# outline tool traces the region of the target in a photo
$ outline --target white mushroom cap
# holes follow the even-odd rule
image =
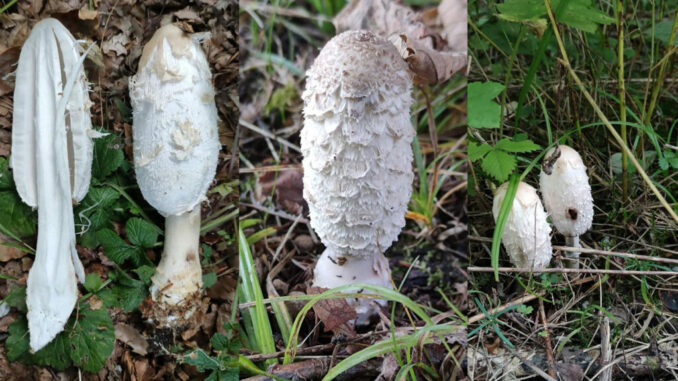
[[[546,209],[556,229],[563,235],[573,237],[584,233],[592,226],[593,212],[593,201],[585,165],[577,151],[568,146],[559,145],[560,156],[552,163],[545,163],[549,165],[550,175],[542,169],[540,176],[540,189]],[[545,156],[545,161],[549,160],[555,151],[555,147],[549,150]]]
[[[303,94],[305,119],[301,137],[304,173],[304,198],[308,202],[312,226],[326,246],[336,253],[357,256],[369,256],[387,249],[396,239],[405,222],[404,217],[411,194],[413,175],[411,142],[415,132],[411,125],[409,111],[411,103],[411,80],[406,65],[392,44],[368,31],[347,31],[331,39],[322,50],[307,75],[306,88]]]
[[[552,255],[552,250],[550,238],[551,229],[547,222],[547,216],[535,189],[524,182],[520,182],[502,235],[502,242],[512,262],[516,267],[538,269],[545,268],[550,262]],[[504,183],[496,192],[493,203],[493,215],[496,223],[498,215],[508,187],[508,183]]]
[[[198,43],[192,40],[176,26],[170,24],[159,29],[144,47],[137,74],[130,79],[130,95],[134,112],[134,160],[137,179],[144,198],[164,216],[177,215],[191,211],[201,202],[215,174],[220,147],[217,128],[217,116],[210,70],[205,56]]]

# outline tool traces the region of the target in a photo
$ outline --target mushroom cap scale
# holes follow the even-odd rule
[[[218,138],[216,109],[210,71],[206,58],[199,45],[171,23],[159,29],[144,48],[137,74],[130,79],[130,95],[133,107],[134,160],[138,183],[145,199],[164,216],[175,215],[190,212],[205,198],[205,194],[215,175],[220,144]]]
[[[518,267],[523,268],[541,269],[547,267],[552,257],[552,249],[550,239],[551,229],[547,222],[547,216],[535,189],[524,182],[520,182],[502,235],[502,242],[513,264]],[[493,202],[493,216],[496,221],[509,184],[505,182],[496,192]]]
[[[593,201],[586,168],[579,154],[569,146],[559,145],[560,155],[553,164],[552,171],[548,174],[542,170],[540,174],[540,189],[544,203],[553,224],[561,234],[572,237],[581,235],[591,228],[593,216]],[[545,158],[549,158],[554,153],[555,147],[546,152]]]
[[[349,254],[353,256],[368,256],[387,249],[395,240],[405,223],[404,217],[410,197],[413,179],[411,142],[414,135],[409,116],[411,82],[406,65],[390,42],[365,31],[350,31],[338,35],[328,42],[307,74],[306,88],[303,94],[305,121],[301,134],[304,174],[304,197],[308,203],[312,226],[327,247],[337,254]]]

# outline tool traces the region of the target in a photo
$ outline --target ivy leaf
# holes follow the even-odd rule
[[[468,84],[468,104],[467,108],[468,114],[468,126],[475,128],[500,128],[500,105],[493,100],[504,90],[503,84],[492,82],[473,82]]]
[[[507,138],[502,138],[504,139],[499,140],[495,146],[495,148],[510,152],[516,153],[520,153],[531,152],[541,148],[541,147],[530,140],[525,140],[519,141],[511,140]]]
[[[516,159],[511,155],[505,152],[498,150],[493,150],[484,158],[481,164],[482,169],[488,174],[500,182],[505,182],[516,167]]]
[[[111,260],[121,266],[126,260],[130,259],[134,264],[138,266],[144,254],[142,250],[137,247],[128,244],[113,231],[109,229],[102,229],[96,233],[96,236],[104,250],[104,254]]]
[[[92,167],[92,176],[99,181],[103,181],[107,176],[120,167],[124,160],[124,155],[121,148],[113,142],[116,140],[117,136],[113,134],[109,134],[95,140]]]
[[[149,248],[153,246],[157,240],[158,234],[160,233],[160,229],[153,224],[141,218],[133,217],[128,220],[126,224],[126,229],[127,235],[131,243],[142,248]]]
[[[489,152],[494,148],[487,144],[480,145],[472,141],[468,144],[468,158],[472,161],[476,161],[485,156]]]

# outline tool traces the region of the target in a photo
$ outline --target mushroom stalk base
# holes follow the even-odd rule
[[[165,227],[165,240],[164,249],[161,260],[152,279],[152,285],[150,291],[154,305],[154,309],[159,310],[154,319],[163,325],[173,326],[182,325],[182,322],[192,317],[197,309],[200,299],[200,290],[202,286],[202,273],[199,256],[200,218],[200,207],[198,206],[190,212],[175,216],[167,216]]]
[[[326,248],[319,259],[314,270],[314,279],[313,283],[314,287],[332,288],[359,283],[366,283],[388,288],[392,288],[388,259],[381,253],[376,253],[370,256],[355,256],[343,254],[337,254],[332,248]],[[384,306],[388,303],[384,300],[362,298],[347,298],[348,303],[355,308],[358,314],[374,314],[378,308],[372,301]]]
[[[564,266],[567,268],[571,268],[575,269],[579,268],[579,262],[580,252],[565,252]],[[566,245],[572,247],[577,248],[581,248],[579,241],[579,236],[565,236]]]

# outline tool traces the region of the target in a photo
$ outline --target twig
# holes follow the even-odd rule
[[[545,334],[544,338],[546,349],[546,354],[549,366],[548,373],[551,377],[556,378],[555,365],[555,361],[553,356],[553,352],[550,335],[548,328],[544,307],[543,300],[539,298],[539,313],[542,323]]]
[[[602,372],[600,376],[600,381],[611,381],[613,368],[605,366],[610,363],[612,356],[610,349],[610,332],[609,317],[604,315],[603,322],[601,328],[601,366],[604,370]]]
[[[657,257],[634,254],[623,252],[601,250],[589,248],[576,248],[565,246],[561,246],[553,245],[553,249],[570,252],[573,251],[579,252],[583,254],[589,254],[607,256],[615,256],[641,260],[665,263],[678,264],[678,260],[674,259]],[[490,243],[493,239],[489,238],[469,235],[468,239],[473,241]],[[670,254],[678,254],[674,251],[659,247],[647,245],[651,248],[663,251]]]
[[[301,153],[300,147],[296,145],[291,143],[286,140],[276,136],[270,132],[262,129],[244,120],[240,119],[239,124],[263,136],[276,141],[285,146],[299,153]]]
[[[651,271],[629,270],[588,269],[582,268],[579,269],[559,268],[549,268],[536,270],[531,268],[498,267],[498,271],[508,273],[573,273],[604,274],[619,275],[649,275],[672,276],[678,276],[678,272],[674,271]],[[479,267],[471,266],[466,269],[470,272],[494,272],[493,267]]]

